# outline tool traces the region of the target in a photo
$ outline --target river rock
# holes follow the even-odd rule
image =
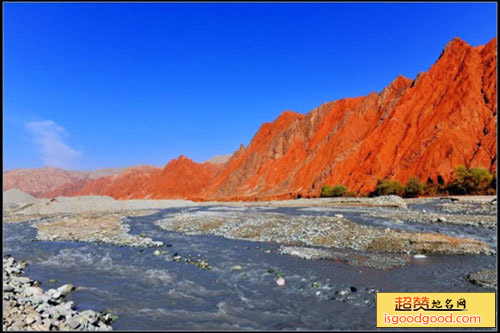
[[[497,286],[497,275],[496,271],[489,269],[485,269],[468,275],[468,280],[471,282],[481,286],[487,288],[495,289]]]
[[[27,295],[29,296],[34,295],[42,295],[44,292],[42,288],[36,287],[29,287],[25,289],[26,296]]]
[[[32,316],[27,316],[25,322],[28,325],[30,325],[36,321],[34,317]]]
[[[15,288],[13,286],[9,285],[3,285],[3,291],[6,292],[11,292],[15,290]]]
[[[72,329],[76,329],[80,326],[80,322],[79,321],[76,317],[73,317],[66,320],[66,325]]]
[[[71,291],[75,289],[75,287],[71,284],[66,284],[56,289],[60,292],[60,294],[65,296],[71,292]]]

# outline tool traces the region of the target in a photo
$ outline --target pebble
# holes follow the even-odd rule
[[[36,287],[28,287],[30,288],[26,288],[26,294],[29,295],[42,295],[44,293],[42,288]]]
[[[423,259],[428,257],[425,255],[419,254],[417,254],[413,256],[415,259]]]
[[[77,326],[80,326],[80,324],[77,318],[74,317],[69,319],[66,322],[66,323],[71,329],[75,329],[79,327]]]
[[[76,288],[71,284],[65,284],[57,289],[58,292],[62,295],[66,296],[70,292]]]
[[[3,287],[3,291],[5,292],[9,292],[14,291],[15,288],[13,286],[9,285],[4,285]]]
[[[35,322],[36,321],[34,317],[32,316],[27,316],[25,321],[27,325],[29,325]]]

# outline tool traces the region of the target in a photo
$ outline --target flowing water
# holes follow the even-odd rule
[[[153,215],[129,218],[132,234],[145,234],[154,240],[159,240],[170,246],[161,249],[170,251],[166,256],[153,255],[156,248],[139,248],[89,243],[32,241],[36,234],[29,222],[4,225],[4,252],[28,263],[25,273],[31,278],[40,281],[44,289],[53,288],[70,282],[79,288],[70,295],[78,310],[89,309],[111,311],[120,317],[112,326],[116,329],[138,330],[143,329],[186,329],[190,330],[233,329],[375,329],[375,296],[373,289],[381,291],[440,291],[444,292],[487,291],[467,281],[466,275],[483,268],[495,268],[496,256],[430,256],[425,259],[411,259],[411,264],[405,267],[385,271],[353,266],[330,260],[308,260],[277,254],[280,244],[233,240],[211,235],[187,235],[163,230],[152,224],[155,220],[184,210],[177,208],[165,210]],[[196,266],[171,260],[174,252],[185,258],[203,258],[210,264],[211,270],[203,270]],[[260,210],[290,214],[331,214],[331,211],[309,211],[298,208],[264,208]],[[381,226],[382,219],[370,219],[352,211],[344,213],[355,222]],[[337,298],[338,291],[352,288],[349,295],[357,302]],[[281,287],[276,285],[276,273],[282,273],[287,285]],[[190,210],[230,210],[235,208],[213,207],[198,207]],[[50,283],[49,279],[58,279],[57,283]],[[238,264],[242,269],[231,269]]]

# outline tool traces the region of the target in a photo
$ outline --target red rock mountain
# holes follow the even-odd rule
[[[324,184],[342,184],[357,192],[367,192],[373,189],[378,179],[391,177],[405,183],[414,174],[424,181],[430,178],[436,182],[439,176],[446,182],[451,180],[454,168],[461,164],[471,167],[480,166],[496,172],[496,116],[497,112],[496,95],[496,37],[485,46],[473,47],[456,37],[445,48],[439,58],[427,73],[421,73],[414,81],[400,76],[379,94],[373,93],[363,97],[344,99],[325,104],[305,115],[287,111],[271,123],[264,124],[246,149],[242,147],[231,159],[203,194],[209,199],[251,199],[292,198],[298,196],[317,196]]]
[[[449,182],[452,178],[455,167],[462,164],[468,167],[480,166],[496,172],[497,87],[496,66],[497,54],[496,37],[484,46],[473,47],[456,37],[447,44],[440,57],[428,71],[420,74],[413,80],[399,76],[380,93],[326,103],[304,115],[287,110],[273,122],[263,124],[247,147],[241,146],[226,163],[216,166],[210,163],[198,164],[182,156],[168,163],[163,170],[138,171],[94,180],[82,180],[78,191],[67,190],[68,195],[91,194],[104,194],[119,198],[184,198],[200,200],[260,200],[318,196],[323,185],[343,184],[353,191],[365,194],[373,189],[378,179],[392,178],[404,183],[412,176],[417,176],[423,181],[429,180]]]
[[[89,195],[105,195],[120,199],[147,198],[149,193],[144,189],[149,180],[150,175],[159,169],[152,166],[141,166],[126,168],[121,173],[114,175],[99,178],[87,179],[76,183],[64,185],[44,195],[46,197],[68,196]]]
[[[177,199],[187,198],[194,199],[201,199],[200,193],[210,182],[222,165],[215,165],[207,162],[200,164],[193,161],[188,158],[181,155],[178,159],[174,159],[167,164],[163,170],[152,175],[148,183],[147,191],[153,199],[162,199],[160,198]]]
[[[62,186],[74,187],[89,180],[118,174],[125,169],[109,168],[87,171],[65,170],[64,169],[48,167],[36,169],[15,169],[3,172],[3,187],[4,191],[11,189],[16,188],[36,196],[42,196]]]
[[[42,196],[46,193],[51,191],[61,186],[83,181],[87,176],[85,172],[79,171],[72,171],[49,167],[45,167],[38,169],[16,169],[5,171],[3,174],[3,190],[6,191],[10,189],[18,189],[36,196]]]

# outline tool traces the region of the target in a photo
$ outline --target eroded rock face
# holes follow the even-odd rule
[[[323,184],[342,184],[357,192],[367,192],[373,189],[378,179],[389,177],[405,182],[414,175],[425,181],[429,178],[436,182],[439,176],[444,182],[451,181],[454,168],[461,164],[470,167],[482,166],[496,172],[496,37],[486,45],[474,48],[456,37],[445,48],[439,58],[428,72],[419,74],[415,81],[399,76],[379,94],[373,93],[363,97],[345,99],[325,104],[305,115],[286,111],[272,123],[264,123],[248,147],[237,152],[222,171],[204,192],[204,197],[212,199],[268,199],[317,196]]]

